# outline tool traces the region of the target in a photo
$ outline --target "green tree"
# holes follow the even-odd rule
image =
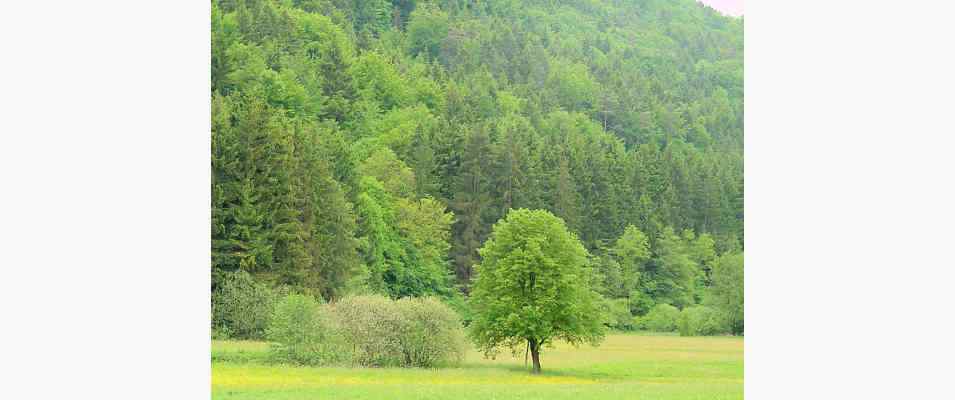
[[[510,348],[516,353],[526,343],[532,356],[534,373],[541,373],[540,352],[542,347],[560,339],[575,345],[584,342],[598,345],[604,335],[599,295],[590,288],[591,274],[587,261],[588,253],[575,235],[568,231],[562,220],[545,210],[517,209],[508,213],[506,217],[495,225],[490,237],[480,251],[483,260],[477,268],[477,278],[469,301],[475,315],[470,327],[474,343],[489,356],[495,354],[501,346]]]
[[[486,131],[480,127],[472,132],[465,146],[460,173],[456,181],[454,196],[451,205],[457,218],[455,226],[454,258],[459,284],[464,286],[466,291],[471,281],[473,266],[478,263],[479,259],[478,249],[485,238],[487,230],[487,225],[484,219],[490,204],[488,170],[490,157],[489,150],[489,141]]]
[[[744,328],[744,282],[743,278],[744,262],[743,252],[725,254],[719,257],[716,261],[713,268],[713,284],[708,301],[711,305],[719,309],[726,319],[732,334],[743,334]]]
[[[442,41],[447,37],[449,29],[448,15],[445,13],[433,7],[419,7],[412,12],[408,26],[408,35],[410,43],[410,51],[414,54],[425,54],[433,60],[439,55]]]
[[[359,167],[359,174],[373,177],[380,181],[391,195],[401,197],[408,197],[414,194],[416,185],[414,172],[405,163],[398,159],[394,152],[387,148],[377,148]]]
[[[665,227],[656,241],[655,255],[649,264],[648,273],[648,279],[652,285],[651,294],[658,303],[667,303],[681,308],[694,304],[695,281],[697,266],[692,258],[687,245],[681,237],[675,233],[671,227]]]
[[[623,283],[622,288],[625,293],[629,294],[636,286],[639,280],[644,267],[644,263],[650,258],[650,252],[648,238],[644,233],[632,225],[628,225],[621,236],[616,241],[612,250],[621,267],[621,272]]]

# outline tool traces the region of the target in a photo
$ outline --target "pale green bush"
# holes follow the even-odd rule
[[[353,362],[360,365],[373,366],[395,366],[400,365],[402,357],[396,332],[399,327],[399,316],[393,301],[380,295],[347,296],[331,306],[331,310],[335,318],[340,324],[342,338],[351,351]]]
[[[634,327],[634,319],[630,311],[630,307],[626,298],[622,298],[620,299],[604,299],[602,304],[604,315],[604,324],[612,328],[620,330],[632,330]]]
[[[270,355],[274,361],[308,365],[322,365],[347,360],[347,353],[336,323],[324,306],[311,296],[296,294],[291,294],[284,297],[276,306],[266,335],[270,343]]]
[[[466,349],[466,341],[458,315],[448,306],[433,298],[406,298],[398,300],[395,304],[400,315],[399,344],[403,357],[401,361],[403,366],[427,367],[451,365],[457,364],[463,359]]]
[[[680,311],[675,307],[666,303],[655,305],[645,316],[640,318],[638,324],[640,329],[659,332],[672,332],[677,331],[680,315]]]
[[[239,270],[235,272],[225,273],[218,286],[212,295],[213,321],[213,331],[217,337],[225,337],[237,339],[263,339],[265,335],[277,296],[276,292],[263,283],[256,282],[247,272]]]
[[[348,296],[330,307],[340,326],[341,337],[351,353],[354,363],[367,366],[403,366],[426,367],[455,364],[462,359],[466,348],[466,344],[459,317],[451,308],[434,299],[409,298],[393,301],[384,296]]]
[[[684,309],[680,314],[679,327],[680,336],[702,336],[713,335],[725,332],[725,318],[714,308],[703,306],[693,306]]]

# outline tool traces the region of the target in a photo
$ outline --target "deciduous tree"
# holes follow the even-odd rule
[[[591,272],[587,262],[587,251],[573,233],[568,231],[563,221],[546,210],[513,210],[495,225],[490,237],[480,251],[482,262],[477,267],[477,277],[470,300],[474,315],[471,327],[471,335],[478,347],[487,355],[494,355],[500,347],[509,347],[516,353],[526,344],[532,356],[534,373],[541,373],[540,353],[543,347],[559,339],[575,345],[585,342],[597,345],[603,337],[599,295],[590,288]]]

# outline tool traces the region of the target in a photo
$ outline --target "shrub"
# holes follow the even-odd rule
[[[603,310],[605,314],[604,324],[612,328],[622,330],[632,330],[634,327],[634,320],[629,308],[628,299],[623,298],[621,299],[604,299],[603,304]]]
[[[631,313],[635,315],[646,315],[654,306],[656,304],[653,298],[641,290],[635,290],[630,292],[629,299],[629,305]]]
[[[397,331],[399,336],[398,342],[403,356],[401,362],[402,366],[431,367],[457,364],[463,359],[466,349],[466,340],[461,325],[460,318],[451,308],[434,298],[405,298],[397,301],[395,305],[401,318],[399,320],[400,327]]]
[[[680,316],[680,312],[675,306],[665,304],[658,304],[651,309],[650,312],[639,320],[639,327],[645,330],[663,332],[672,332],[677,330],[677,326]]]
[[[268,339],[271,343],[270,353],[274,361],[308,365],[320,365],[342,360],[344,358],[343,345],[334,322],[323,305],[310,296],[298,294],[291,294],[286,296],[277,304],[267,332]]]
[[[716,309],[704,306],[693,306],[685,309],[680,313],[679,328],[680,336],[699,336],[714,335],[725,331],[723,328],[725,319]]]
[[[457,363],[463,358],[466,344],[458,315],[450,308],[436,299],[409,298],[396,301],[377,295],[347,297],[332,305],[331,309],[340,326],[341,337],[351,353],[356,364],[367,366],[404,366],[427,367]]]
[[[231,340],[232,336],[231,330],[227,327],[220,327],[218,328],[213,328],[212,333],[212,340]]]
[[[255,281],[247,272],[239,270],[233,273],[225,273],[216,289],[212,294],[213,308],[213,332],[220,336],[226,335],[231,338],[240,339],[263,339],[265,335],[277,296],[274,290],[263,284]]]
[[[392,301],[385,297],[378,295],[347,296],[331,306],[331,310],[335,318],[339,322],[341,335],[344,342],[352,355],[352,360],[359,365],[372,366],[395,366],[400,364],[401,356],[396,330],[399,325],[398,321],[399,317]]]

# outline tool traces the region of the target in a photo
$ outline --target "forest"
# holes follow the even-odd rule
[[[696,334],[743,334],[743,19],[727,17],[692,0],[445,0],[213,0],[211,17],[211,206],[213,335],[257,338],[265,329],[242,330],[225,300],[236,282],[268,292],[302,294],[321,302],[335,302],[354,295],[376,295],[391,299],[436,298],[459,314],[465,325],[482,319],[473,314],[472,294],[484,291],[476,284],[489,238],[514,210],[545,210],[581,244],[580,260],[608,328],[677,331],[673,312],[716,323],[699,325]]]

